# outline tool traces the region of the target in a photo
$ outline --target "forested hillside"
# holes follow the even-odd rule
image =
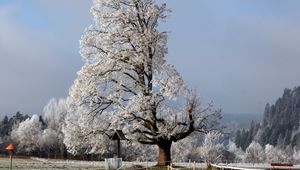
[[[4,117],[0,123],[0,139],[5,140],[8,138],[14,126],[15,126],[21,122],[22,122],[28,118],[30,117],[28,115],[24,115],[19,112],[18,112],[10,118],[7,117],[9,116],[4,116]]]
[[[263,145],[270,144],[276,146],[283,147],[290,146],[300,148],[300,128],[299,124],[300,120],[300,87],[295,87],[293,90],[289,89],[285,89],[283,95],[273,105],[267,104],[265,108],[263,120],[260,124],[251,123],[250,129],[246,130],[244,129],[240,130],[236,133],[235,142],[238,146],[245,150],[250,143],[254,140],[258,142]]]

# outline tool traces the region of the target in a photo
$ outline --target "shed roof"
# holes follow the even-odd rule
[[[113,140],[126,140],[126,138],[123,132],[121,131],[123,130],[115,130],[115,131],[112,137],[110,138]]]

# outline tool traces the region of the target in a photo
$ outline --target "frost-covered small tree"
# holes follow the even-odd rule
[[[252,141],[245,151],[244,160],[247,163],[263,163],[265,160],[265,155],[264,148],[258,143],[254,141]]]
[[[216,163],[221,161],[223,156],[224,146],[221,142],[221,140],[223,136],[220,132],[216,131],[212,131],[205,135],[204,143],[203,141],[203,146],[198,149],[200,156],[206,161],[208,168],[211,164]]]
[[[70,151],[76,152],[80,146],[84,146],[85,150],[90,147],[79,144],[93,138],[100,140],[106,140],[115,129],[122,129],[129,140],[138,142],[142,144],[157,145],[159,150],[158,159],[158,165],[165,165],[171,162],[171,144],[183,139],[195,132],[206,133],[217,126],[220,115],[219,111],[213,111],[210,106],[206,108],[201,108],[197,97],[190,95],[180,75],[173,66],[166,63],[165,58],[167,51],[167,33],[158,29],[159,22],[165,20],[168,10],[165,4],[156,4],[154,0],[95,0],[91,10],[95,20],[94,25],[87,28],[80,42],[81,46],[81,54],[85,63],[79,72],[78,76],[70,90],[68,102],[69,113],[64,130],[66,138],[65,143]],[[98,151],[103,150],[100,141]],[[99,134],[105,134],[101,138]],[[74,138],[79,139],[74,142]]]
[[[300,152],[299,148],[298,151],[295,147],[294,149],[293,156],[293,162],[299,164],[300,162]]]
[[[54,99],[50,99],[48,103],[44,108],[43,110],[44,114],[44,118],[48,128],[50,128],[57,131],[61,131],[63,125],[65,121],[65,117],[67,112],[66,105],[66,99],[58,99],[52,98]]]
[[[23,151],[29,154],[31,154],[39,148],[38,142],[40,135],[42,131],[42,123],[41,123],[38,115],[34,115],[30,118],[29,118],[22,122],[16,127],[12,130],[11,137],[18,145],[18,147],[17,145],[18,151]]]
[[[267,144],[265,147],[266,160],[268,163],[279,162],[287,162],[285,154],[286,154],[283,150],[273,146],[274,145]]]
[[[53,153],[56,159],[56,153],[59,151],[57,151],[59,148],[59,140],[58,138],[59,136],[55,130],[51,129],[46,129],[42,131],[38,140],[38,144],[42,150],[46,151],[48,155],[48,159],[49,158],[51,153]]]
[[[233,161],[238,162],[242,162],[244,155],[244,153],[242,149],[237,147],[235,143],[233,141],[229,140],[227,147],[227,150],[235,155],[235,160]]]
[[[54,99],[53,97],[43,109],[45,122],[47,124],[47,128],[43,131],[40,141],[40,143],[42,147],[44,146],[47,151],[53,153],[55,157],[56,157],[58,153],[60,153],[62,157],[65,149],[65,147],[63,142],[64,138],[64,135],[62,131],[63,125],[65,122],[66,112],[67,114],[66,105],[66,99]]]
[[[196,147],[197,149],[197,137],[193,136],[190,136],[184,139],[174,143],[171,152],[172,150],[172,157],[174,161],[179,162],[184,162],[188,161],[188,156],[193,154],[197,154]]]

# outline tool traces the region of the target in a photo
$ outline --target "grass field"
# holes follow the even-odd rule
[[[13,170],[60,170],[64,169],[69,170],[103,170],[104,168],[104,162],[99,162],[77,161],[73,161],[57,160],[49,159],[51,160],[36,158],[13,158]],[[136,163],[133,163],[127,162],[125,167],[120,170],[167,170],[167,167],[163,168],[153,167],[143,168],[140,166],[138,167],[134,165]],[[10,162],[9,158],[2,158],[4,157],[0,158],[0,170],[8,170],[9,168]],[[175,169],[186,170],[192,170],[193,168],[187,169],[189,168],[177,168]],[[200,170],[198,169],[196,168],[196,170]]]
[[[63,161],[57,162],[49,162],[32,159],[28,158],[29,159],[24,159],[14,158],[13,160],[13,164],[12,169],[15,170],[60,170],[64,169],[71,170],[99,170],[101,169],[100,165],[98,166],[90,164],[86,164],[71,162],[61,162]],[[0,158],[0,170],[8,170],[10,162],[8,158]]]

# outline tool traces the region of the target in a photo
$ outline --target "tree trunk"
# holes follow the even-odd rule
[[[157,144],[158,145],[159,153],[157,163],[158,166],[165,166],[170,165],[171,161],[171,146],[172,142],[170,141],[163,141]]]

